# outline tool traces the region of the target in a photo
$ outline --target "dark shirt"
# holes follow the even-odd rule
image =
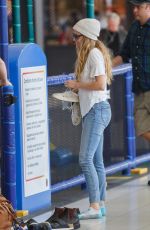
[[[100,33],[100,39],[111,51],[113,55],[114,56],[118,55],[121,49],[121,47],[124,41],[127,34],[125,30],[121,29],[118,30],[120,31],[112,32],[107,29],[102,29]]]
[[[144,25],[140,25],[139,21],[136,21],[132,24],[124,43],[121,51],[120,54],[122,57],[124,62],[129,62],[130,58],[132,62],[133,80],[132,89],[134,93],[139,94],[137,93],[145,92],[150,90],[150,18]]]

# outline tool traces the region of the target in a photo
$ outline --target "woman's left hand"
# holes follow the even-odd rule
[[[65,87],[73,89],[78,89],[78,82],[75,80],[69,80],[64,83]]]

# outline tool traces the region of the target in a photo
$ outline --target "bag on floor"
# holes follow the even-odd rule
[[[0,195],[0,230],[10,230],[13,225],[13,224],[16,220],[16,215],[14,210],[10,202],[2,195]]]

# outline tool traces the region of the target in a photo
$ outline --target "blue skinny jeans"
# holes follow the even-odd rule
[[[105,201],[106,197],[106,176],[103,159],[103,147],[104,131],[105,129],[108,125],[110,121],[111,117],[111,110],[110,105],[108,101],[102,101],[102,102],[94,104],[94,105],[91,109],[83,118],[82,130],[80,147],[79,158],[79,163],[83,173],[85,177],[87,187],[89,194],[89,199],[90,203],[98,203],[101,201]]]

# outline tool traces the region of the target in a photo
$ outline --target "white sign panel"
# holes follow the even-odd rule
[[[24,189],[25,197],[29,196],[45,191],[49,189],[50,178],[49,165],[49,151],[48,128],[47,105],[46,75],[46,66],[39,66],[37,67],[30,67],[21,69],[21,77],[22,113],[22,125],[23,147],[23,152],[24,174]]]

